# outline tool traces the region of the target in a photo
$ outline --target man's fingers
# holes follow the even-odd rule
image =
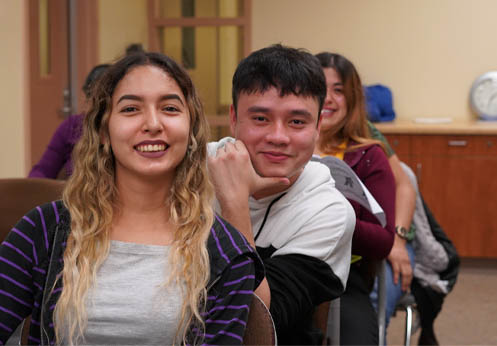
[[[290,185],[290,181],[288,178],[284,177],[261,177],[257,185],[259,190],[260,189],[265,189],[273,187],[289,186]]]

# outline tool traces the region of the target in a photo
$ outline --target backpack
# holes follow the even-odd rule
[[[396,115],[393,106],[393,99],[391,90],[387,87],[383,85],[379,84],[374,84],[376,85],[365,86],[364,90],[366,101],[368,117],[371,122],[382,122],[393,121]]]

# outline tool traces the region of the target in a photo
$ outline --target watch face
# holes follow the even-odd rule
[[[395,231],[396,229],[396,233],[402,238],[405,239],[407,239],[408,230],[404,227],[400,226],[396,226]]]
[[[471,91],[471,101],[473,108],[480,117],[487,118],[495,118],[497,121],[497,71],[491,71],[493,72],[488,72],[479,77],[473,84]]]

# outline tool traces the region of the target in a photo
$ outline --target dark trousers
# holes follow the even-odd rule
[[[360,264],[353,264],[351,267],[346,289],[344,293],[340,298],[340,345],[378,345],[378,327],[377,314],[373,307],[369,296],[371,290],[370,285],[361,273]]]

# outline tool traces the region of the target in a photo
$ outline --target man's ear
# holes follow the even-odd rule
[[[230,115],[229,113],[230,119],[230,131],[231,129],[232,136],[236,138],[236,127],[237,117],[235,108],[233,104],[231,104],[230,109]]]

